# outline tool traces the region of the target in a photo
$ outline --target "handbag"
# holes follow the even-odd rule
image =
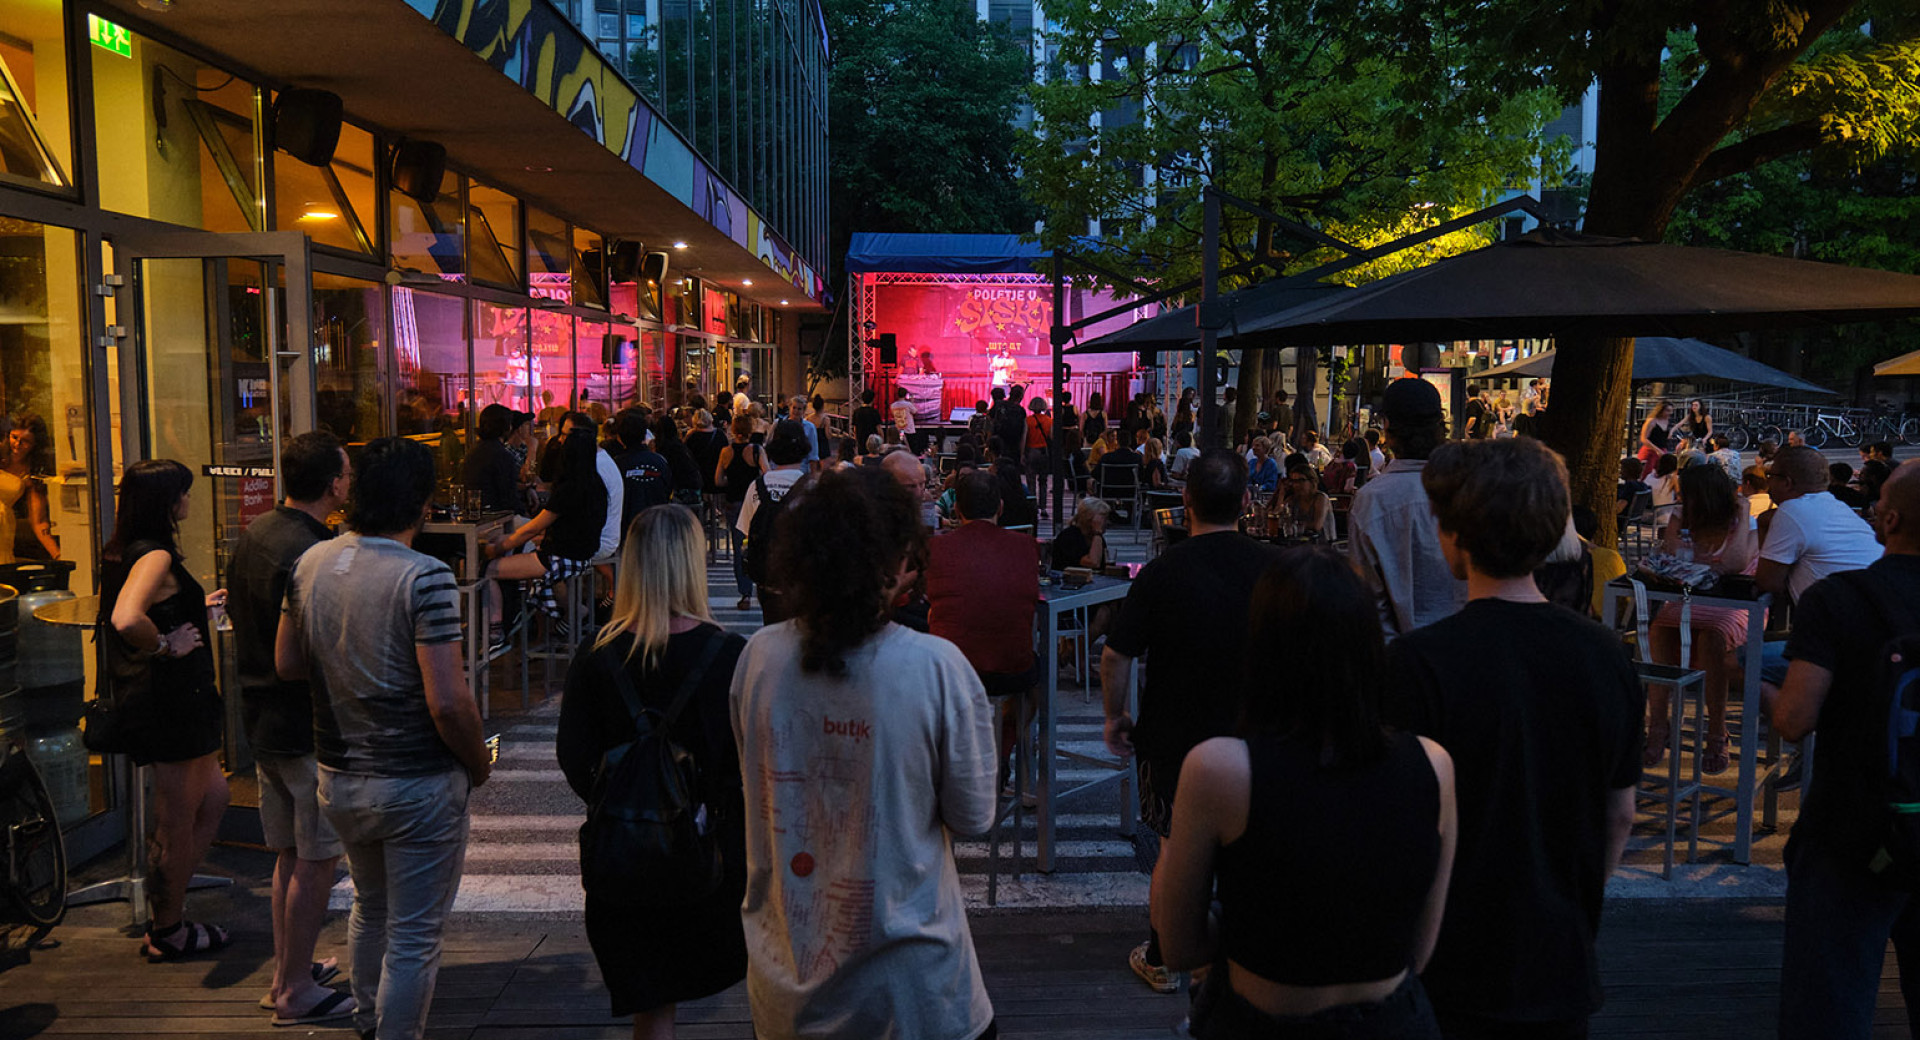
[[[1716,586],[1720,577],[1708,564],[1684,560],[1674,554],[1655,552],[1643,559],[1635,570],[1634,577],[1651,587],[1664,591],[1681,591],[1708,592]]]

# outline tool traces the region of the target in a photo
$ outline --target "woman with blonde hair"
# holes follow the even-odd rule
[[[572,789],[591,802],[604,754],[632,740],[642,710],[692,757],[702,786],[694,792],[718,836],[725,876],[713,891],[691,891],[671,900],[653,892],[647,907],[636,907],[618,893],[587,888],[584,915],[588,937],[610,995],[613,1017],[632,1015],[635,1040],[671,1040],[677,1003],[718,994],[746,977],[747,955],[739,910],[745,893],[744,807],[738,755],[729,714],[729,687],[745,640],[722,630],[710,615],[706,574],[706,538],[694,513],[680,504],[666,504],[635,516],[620,555],[611,620],[572,663],[563,693],[556,745],[557,759]]]

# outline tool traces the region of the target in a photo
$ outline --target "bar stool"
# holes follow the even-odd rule
[[[982,674],[982,679],[991,702],[1010,698],[1015,725],[1014,764],[1011,770],[1013,797],[998,807],[987,834],[989,850],[988,863],[987,906],[997,906],[997,889],[1000,864],[1000,839],[1003,825],[1010,817],[1012,824],[1012,876],[1020,877],[1022,816],[1024,807],[1026,773],[1030,767],[1037,768],[1033,755],[1032,727],[1026,721],[1027,709],[1037,687],[1045,688],[1036,676],[1014,677]]]
[[[1706,731],[1706,708],[1704,696],[1705,672],[1683,665],[1663,665],[1651,661],[1650,618],[1645,585],[1635,580],[1636,634],[1640,656],[1634,667],[1643,686],[1665,686],[1669,692],[1669,730],[1665,777],[1643,770],[1642,785],[1663,790],[1665,795],[1649,799],[1663,804],[1666,812],[1662,880],[1671,880],[1681,803],[1687,803],[1689,843],[1686,862],[1692,862],[1697,855],[1699,831],[1705,821],[1701,799],[1706,788],[1700,758]],[[1696,729],[1690,775],[1683,784],[1680,758],[1683,747],[1687,701],[1693,701]],[[1691,655],[1691,599],[1682,599],[1679,621],[1680,661],[1688,662]]]

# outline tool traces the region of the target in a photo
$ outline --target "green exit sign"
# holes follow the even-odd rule
[[[88,22],[90,42],[95,46],[127,58],[132,58],[132,34],[124,27],[93,14],[88,14]]]

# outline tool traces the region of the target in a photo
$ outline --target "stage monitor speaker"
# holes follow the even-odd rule
[[[339,139],[343,112],[342,98],[326,90],[293,88],[279,92],[273,104],[271,118],[271,146],[306,164],[322,168],[330,163]]]
[[[879,351],[881,365],[896,365],[898,361],[897,338],[895,333],[884,333],[875,338],[873,342]]]
[[[428,141],[402,138],[394,147],[391,176],[392,187],[423,204],[432,204],[437,198],[445,174],[446,152],[444,146]]]
[[[602,336],[602,366],[610,369],[619,365],[622,360],[621,355],[623,346],[627,341],[626,337],[617,333],[608,333]]]
[[[639,278],[642,266],[642,247],[640,242],[625,240],[609,240],[609,280],[613,283],[633,283]]]

